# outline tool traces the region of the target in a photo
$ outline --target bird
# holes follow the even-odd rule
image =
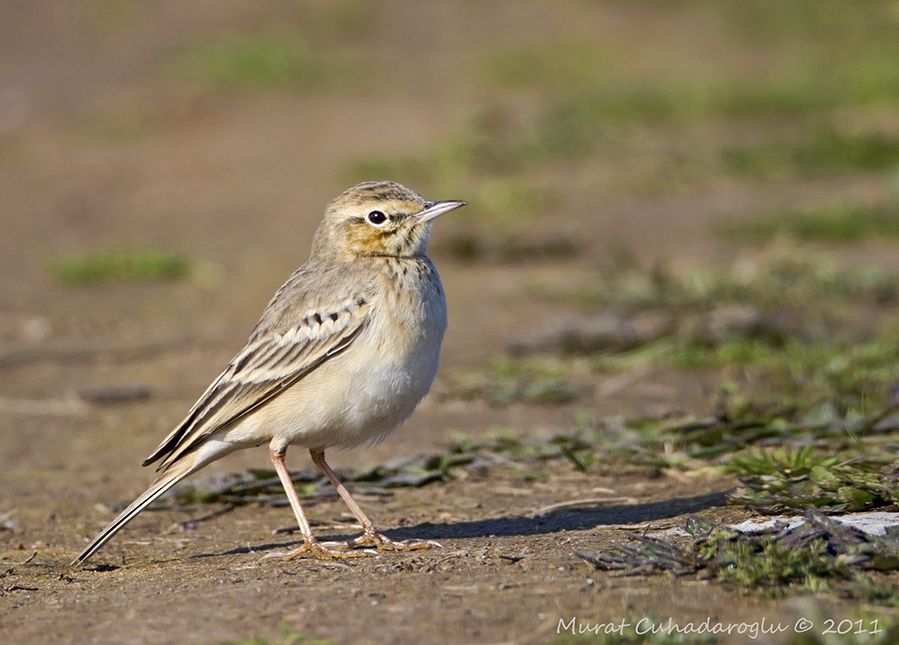
[[[433,543],[413,540],[393,541],[378,531],[325,460],[325,450],[378,442],[406,420],[429,390],[437,372],[442,342],[447,325],[447,307],[441,279],[427,252],[434,219],[467,204],[459,200],[428,201],[406,186],[390,180],[359,182],[329,203],[313,238],[309,257],[273,295],[245,344],[189,410],[185,417],[143,462],[144,467],[157,462],[157,478],[83,549],[71,565],[82,565],[132,519],[180,481],[235,450],[265,445],[301,531],[304,545],[285,555],[292,558],[304,552],[321,559],[356,557],[383,550],[409,550],[431,547]],[[308,449],[312,462],[330,481],[361,526],[362,534],[350,542],[321,542],[314,536],[284,461],[290,445]]]

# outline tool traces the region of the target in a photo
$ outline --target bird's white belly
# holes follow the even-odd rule
[[[441,297],[435,306],[422,311],[423,319],[410,326],[385,317],[378,318],[357,338],[346,352],[329,360],[309,375],[225,433],[223,440],[244,444],[258,444],[270,441],[272,449],[280,449],[292,444],[309,448],[350,447],[363,443],[379,441],[411,415],[417,405],[430,389],[438,367],[440,347],[446,324],[445,306]],[[410,328],[418,330],[415,334],[407,333]]]

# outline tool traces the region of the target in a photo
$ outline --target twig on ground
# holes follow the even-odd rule
[[[535,515],[541,515],[553,510],[570,507],[579,506],[587,504],[606,503],[621,503],[634,504],[638,503],[638,499],[631,497],[595,497],[593,498],[585,498],[555,503],[538,509],[532,512]]]

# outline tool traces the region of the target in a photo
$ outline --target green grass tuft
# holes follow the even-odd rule
[[[311,636],[301,631],[295,631],[287,625],[282,627],[278,636],[271,638],[260,636],[254,636],[243,640],[235,641],[229,641],[226,645],[332,645],[334,641],[330,639],[323,639]]]
[[[638,312],[662,309],[683,315],[688,312],[707,312],[727,304],[753,305],[761,310],[772,311],[782,306],[805,305],[812,311],[834,308],[841,302],[881,302],[887,304],[899,298],[899,277],[875,267],[865,266],[842,268],[827,259],[790,245],[773,245],[754,256],[727,266],[698,266],[682,271],[674,271],[660,265],[647,270],[626,267],[622,270],[606,270],[593,286],[569,295],[584,305],[629,312]]]
[[[554,87],[568,87],[601,82],[607,67],[605,53],[589,43],[558,42],[536,47],[518,48],[490,53],[481,64],[484,78],[490,84],[502,87],[525,88],[544,90]]]
[[[107,250],[89,254],[58,259],[50,264],[51,275],[61,283],[72,286],[85,286],[104,283],[127,282],[152,282],[173,281],[186,277],[191,269],[191,264],[185,257],[165,250],[150,248],[130,250]]]
[[[843,133],[831,127],[818,127],[798,141],[779,140],[725,150],[722,157],[722,163],[733,172],[756,177],[835,174],[848,172],[888,170],[899,166],[899,138],[885,134],[871,133]]]
[[[763,450],[733,457],[728,461],[727,472],[739,475],[742,487],[730,496],[731,503],[746,505],[768,513],[773,513],[810,507],[825,508],[830,512],[856,512],[885,507],[896,508],[899,503],[899,466],[883,458],[856,458],[849,463],[840,465],[838,457],[833,455],[817,455],[810,446],[795,450]]]
[[[587,393],[590,388],[575,382],[568,376],[565,367],[551,361],[502,357],[494,360],[485,370],[459,370],[449,378],[449,390],[452,395],[459,398],[482,398],[492,405],[501,406],[516,402],[525,402],[541,404],[561,404],[570,402]]]
[[[310,53],[304,43],[297,38],[270,34],[251,36],[229,36],[196,47],[183,53],[176,62],[176,68],[184,75],[219,90],[261,90],[275,88],[306,87],[319,81],[324,76],[323,63]]]
[[[787,592],[817,592],[835,587],[846,597],[865,599],[870,586],[869,571],[899,571],[899,544],[894,536],[874,537],[838,523],[810,509],[802,525],[789,530],[779,527],[759,533],[742,533],[695,518],[688,519],[685,529],[694,539],[686,544],[678,544],[658,537],[632,536],[633,542],[606,552],[584,553],[578,555],[600,569],[634,574],[665,571],[680,575],[697,575],[703,578],[712,578],[741,589],[771,595],[782,595]]]
[[[815,209],[790,210],[766,214],[730,223],[720,228],[721,232],[729,237],[743,241],[766,242],[776,237],[786,235],[800,240],[853,243],[868,238],[890,238],[899,237],[899,205],[891,205],[885,208],[879,208],[848,204],[836,204]]]

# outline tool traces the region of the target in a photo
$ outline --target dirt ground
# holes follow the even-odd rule
[[[663,530],[682,525],[687,514],[742,522],[750,513],[723,504],[733,479],[660,473],[653,478],[579,473],[568,463],[553,464],[550,481],[526,482],[500,470],[362,501],[391,537],[437,540],[444,548],[334,562],[266,557],[297,543],[298,535],[272,532],[293,522],[289,509],[247,506],[195,523],[207,510],[146,512],[126,528],[83,570],[67,568],[72,556],[113,516],[110,507],[138,495],[152,476],[138,466],[244,340],[272,291],[304,259],[323,205],[347,184],[346,164],[365,156],[415,153],[453,135],[490,96],[467,81],[480,54],[511,44],[551,42],[560,37],[595,40],[630,62],[620,74],[643,73],[659,56],[701,67],[718,53],[731,69],[765,69],[765,54],[733,53],[711,19],[687,2],[679,13],[658,10],[654,3],[384,3],[374,10],[346,1],[340,13],[319,2],[158,2],[149,8],[129,1],[94,0],[86,3],[7,3],[0,11],[0,510],[14,528],[0,532],[0,640],[7,643],[203,643],[277,637],[281,629],[338,642],[545,642],[553,640],[561,617],[603,622],[651,616],[660,620],[793,621],[801,610],[796,602],[759,599],[692,579],[620,577],[595,571],[574,554],[623,542],[629,529]],[[547,170],[565,205],[534,218],[525,231],[536,238],[554,231],[576,232],[587,247],[577,258],[513,264],[468,263],[439,250],[434,254],[449,298],[450,326],[443,353],[443,371],[482,364],[508,341],[558,315],[556,301],[534,296],[533,284],[573,283],[626,247],[648,261],[680,263],[725,259],[736,251],[709,232],[712,221],[813,196],[884,194],[884,183],[869,176],[760,185],[726,178],[661,194],[637,193],[617,184],[619,159],[604,159],[576,174]],[[649,373],[614,394],[554,407],[520,404],[497,408],[480,402],[430,396],[407,424],[379,446],[331,455],[335,468],[355,467],[442,448],[455,431],[477,436],[501,425],[535,438],[571,427],[575,412],[586,409],[605,415],[709,410],[718,384],[699,374]],[[245,93],[198,90],[170,68],[180,48],[224,33],[295,28],[314,48],[369,65],[345,85]],[[91,248],[148,246],[176,249],[201,263],[201,277],[181,282],[72,288],[55,282],[46,269],[53,258]],[[322,536],[351,535],[344,507],[330,497],[309,507]],[[132,384],[147,388],[148,399],[115,405],[85,405],[76,392]],[[657,146],[700,145],[721,133],[701,127],[683,129],[667,143],[647,141],[640,154],[650,158]],[[209,470],[228,472],[268,465],[262,449],[231,456]],[[897,265],[891,248],[872,242],[850,253]],[[629,498],[540,512],[546,506],[578,498]],[[448,218],[437,226],[435,238],[457,234],[466,221]],[[296,449],[287,456],[292,468],[308,467],[308,457]],[[464,194],[436,194],[431,197],[470,199]]]

